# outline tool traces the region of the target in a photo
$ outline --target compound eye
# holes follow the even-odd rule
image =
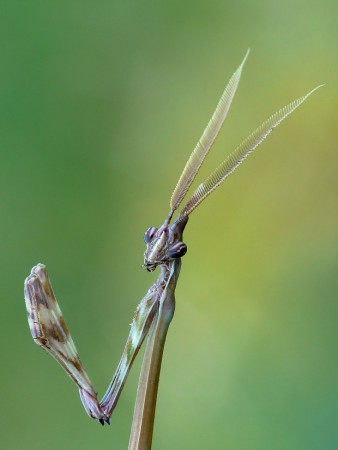
[[[147,244],[149,244],[153,238],[158,229],[155,227],[149,227],[145,233],[144,238],[144,242]]]
[[[187,247],[185,243],[181,242],[177,242],[170,247],[168,251],[169,258],[179,258],[183,257],[186,253],[187,251]]]

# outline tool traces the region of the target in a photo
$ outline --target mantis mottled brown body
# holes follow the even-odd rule
[[[181,266],[181,259],[188,249],[183,240],[183,232],[191,213],[217,186],[221,184],[254,149],[267,137],[276,126],[304,102],[318,87],[302,97],[279,110],[251,134],[209,177],[204,183],[200,184],[183,208],[174,222],[170,224],[174,214],[180,205],[220,130],[228,112],[239,82],[248,52],[243,61],[231,78],[224,91],[215,111],[189,159],[175,188],[170,201],[170,213],[160,228],[150,227],[146,232],[144,238],[146,245],[143,268],[153,272],[160,265],[161,272],[157,281],[150,288],[136,309],[128,338],[121,359],[114,376],[100,403],[91,382],[79,358],[78,354],[55,297],[44,265],[40,264],[34,267],[25,282],[25,298],[30,329],[34,340],[54,357],[78,386],[82,402],[89,416],[100,421],[101,424],[108,423],[116,405],[134,360],[147,334],[149,337],[139,384],[138,397],[139,406],[135,411],[133,428],[143,430],[133,435],[129,448],[147,448],[141,442],[151,438],[159,375],[166,334],[174,313],[175,301],[174,293]]]

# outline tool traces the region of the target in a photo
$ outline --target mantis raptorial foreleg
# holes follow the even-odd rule
[[[43,348],[59,363],[78,386],[81,399],[84,407],[88,415],[93,418],[97,419],[102,423],[109,422],[109,418],[104,413],[97,399],[96,393],[90,379],[81,362],[78,353],[52,289],[47,272],[46,268],[43,264],[39,264],[32,269],[30,276],[25,280],[25,298],[29,325],[32,336],[35,342]]]
[[[156,282],[148,291],[135,312],[127,342],[119,364],[112,381],[100,404],[91,381],[81,362],[78,353],[55,296],[45,266],[39,264],[32,269],[30,276],[25,280],[25,298],[29,324],[32,336],[35,342],[43,348],[59,363],[78,386],[81,400],[86,411],[89,416],[100,421],[109,423],[109,419],[118,400],[130,369],[146,335],[157,311],[157,301],[163,289],[163,283]]]

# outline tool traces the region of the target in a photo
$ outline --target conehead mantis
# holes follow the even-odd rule
[[[143,267],[152,273],[159,265],[161,271],[157,280],[150,288],[139,304],[134,315],[130,331],[122,356],[112,380],[101,401],[98,401],[95,390],[83,366],[52,289],[45,265],[39,264],[34,267],[25,282],[25,298],[30,330],[34,341],[51,354],[78,386],[81,400],[88,415],[103,424],[109,423],[134,360],[143,342],[147,336],[147,342],[140,377],[129,448],[134,449],[150,449],[151,445],[156,402],[162,356],[168,328],[174,315],[175,303],[175,290],[181,267],[181,259],[187,251],[187,247],[183,240],[183,231],[193,210],[230,175],[255,148],[288,116],[304,102],[319,86],[300,98],[282,108],[267,120],[236,148],[204,182],[200,184],[173,221],[174,214],[178,209],[216,138],[226,117],[238,86],[244,64],[249,52],[229,81],[209,122],[186,164],[172,195],[170,202],[170,211],[162,226],[148,228],[143,237],[146,245]]]

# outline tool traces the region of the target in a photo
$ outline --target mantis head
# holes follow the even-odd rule
[[[183,237],[183,231],[188,220],[188,217],[185,220],[169,226],[165,223],[160,228],[152,227],[148,228],[145,233],[144,238],[147,247],[144,256],[144,262],[143,267],[150,272],[154,271],[158,265],[166,264],[174,260],[183,257],[187,251],[187,245],[182,241]]]

